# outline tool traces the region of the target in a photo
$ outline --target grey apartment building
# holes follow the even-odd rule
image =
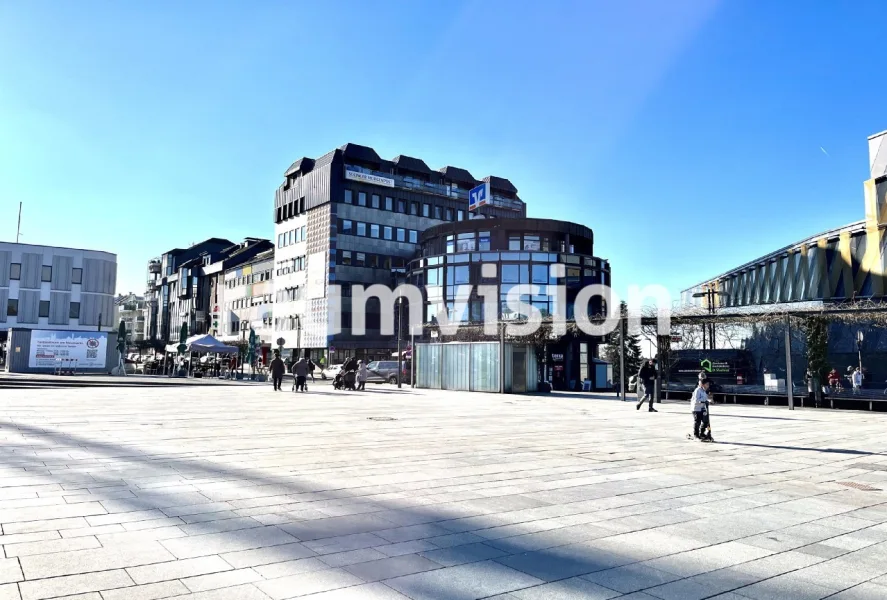
[[[350,354],[375,359],[390,355],[397,343],[395,337],[379,333],[379,306],[369,305],[366,336],[352,336],[349,291],[351,284],[395,286],[417,252],[421,232],[435,225],[481,217],[502,219],[526,217],[526,208],[510,180],[493,176],[478,179],[463,168],[448,166],[433,171],[422,159],[400,155],[389,160],[381,158],[372,148],[349,143],[316,159],[300,158],[284,173],[284,181],[275,193],[274,338],[284,338],[284,349],[300,349],[313,356],[326,352],[333,363]],[[342,333],[331,334],[329,284],[342,285]],[[490,183],[491,203],[469,214],[468,191],[483,182]]]

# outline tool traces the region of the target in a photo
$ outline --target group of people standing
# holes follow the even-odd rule
[[[294,376],[294,391],[307,392],[307,379],[310,375],[313,384],[314,380],[314,375],[317,365],[310,359],[302,357],[292,365],[291,371]],[[281,359],[279,350],[274,350],[274,357],[269,366],[275,391],[280,391],[282,383],[283,377],[287,370],[286,363]]]

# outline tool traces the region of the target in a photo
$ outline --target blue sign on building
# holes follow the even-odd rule
[[[472,211],[490,202],[490,183],[483,183],[470,190],[469,195],[469,210]]]

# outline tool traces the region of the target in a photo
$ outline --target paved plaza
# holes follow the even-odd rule
[[[372,387],[365,393],[336,393],[320,383],[307,394],[273,393],[268,386],[220,386],[142,389],[0,390],[0,525],[0,599],[148,600],[173,597],[191,600],[344,599],[397,600],[538,600],[595,599],[654,600],[885,599],[887,589],[887,414],[718,405],[712,411],[715,445],[686,440],[692,422],[687,403],[661,404],[656,415],[606,397],[556,395],[524,397]]]

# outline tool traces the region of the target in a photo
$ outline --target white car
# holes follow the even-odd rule
[[[344,365],[329,365],[321,370],[320,375],[323,380],[334,379],[341,370]]]

